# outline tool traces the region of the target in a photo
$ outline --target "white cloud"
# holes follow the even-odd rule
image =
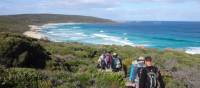
[[[109,8],[104,9],[108,11],[113,11],[117,9],[112,7],[111,7]]]
[[[85,15],[94,16],[108,18],[120,20],[151,20],[158,19],[163,20],[161,19],[168,20],[166,19],[178,20],[183,19],[200,20],[199,16],[200,12],[197,8],[199,8],[200,7],[199,3],[195,3],[200,1],[200,0],[29,0],[31,1],[25,0],[0,0],[0,14],[7,14],[34,13],[45,13],[66,14]]]
[[[135,2],[166,2],[170,3],[179,2],[179,3],[186,2],[200,2],[200,0],[128,0],[126,1]]]
[[[39,5],[44,6],[48,6],[46,7],[52,6],[59,7],[63,7],[67,6],[66,7],[72,6],[76,7],[74,6],[81,7],[90,7],[101,8],[105,8],[115,6],[117,3],[117,1],[113,0],[56,0],[52,1],[48,0],[43,0],[41,1],[40,1]]]

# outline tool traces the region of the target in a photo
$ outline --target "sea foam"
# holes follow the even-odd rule
[[[142,46],[152,48],[164,49],[168,47],[175,48],[179,48],[183,49],[186,53],[195,54],[200,54],[199,42],[199,35],[195,35],[188,32],[187,33],[188,37],[184,35],[186,34],[181,32],[185,30],[180,30],[179,26],[176,27],[178,28],[170,28],[169,30],[165,30],[164,33],[162,28],[160,30],[159,28],[155,29],[156,31],[152,33],[150,29],[154,30],[155,23],[148,23],[151,25],[146,26],[146,23],[141,22],[136,24],[141,24],[136,26],[142,26],[141,27],[135,28],[134,29],[135,23],[126,25],[124,24],[107,25],[101,24],[81,23],[63,23],[49,24],[43,25],[41,29],[45,29],[40,31],[44,35],[48,36],[49,40],[52,40],[58,42],[74,42],[89,43],[93,44],[114,45],[123,45],[138,46]],[[163,27],[163,28],[168,27],[171,25],[171,23],[168,25],[169,24],[165,25],[160,24],[158,25]],[[194,30],[198,32],[196,29],[191,29],[193,32]],[[170,34],[172,33],[177,33],[174,35]],[[160,35],[155,35],[155,33],[159,34]],[[191,30],[186,30],[189,31]],[[194,47],[191,46],[196,46]]]
[[[102,33],[105,31],[101,30],[99,31]]]
[[[112,45],[112,44],[121,45],[127,45],[134,46],[136,45],[127,39],[125,41],[124,39],[120,37],[107,35],[105,34],[100,34],[96,33],[92,35],[96,36],[97,38],[101,38],[105,41],[107,41],[106,45],[107,44]]]
[[[187,47],[185,52],[191,54],[200,54],[200,47],[188,47],[188,49]]]

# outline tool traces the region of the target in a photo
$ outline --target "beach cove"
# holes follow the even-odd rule
[[[30,26],[30,31],[23,33],[27,36],[39,39],[49,40],[55,42],[76,42],[93,44],[114,45],[123,45],[121,46],[127,45],[135,47],[157,48],[160,49],[168,49],[179,51],[185,51],[186,53],[193,54],[198,54],[200,53],[199,48],[200,44],[199,39],[198,30],[193,30],[196,26],[199,23],[169,22],[134,22],[130,23],[102,24],[80,23],[51,23],[40,26]],[[182,30],[178,27],[176,29],[176,25],[183,25],[185,24],[189,26],[193,25],[193,27],[186,27],[190,29],[182,28],[187,32],[189,32],[186,36],[184,32],[180,33],[178,29]],[[156,31],[151,31],[154,30]]]

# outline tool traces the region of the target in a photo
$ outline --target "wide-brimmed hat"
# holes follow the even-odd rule
[[[141,56],[136,60],[139,61],[144,61],[145,59],[145,58]]]

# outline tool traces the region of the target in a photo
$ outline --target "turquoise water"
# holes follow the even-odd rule
[[[53,24],[49,24],[42,26],[41,34],[42,33],[43,34],[51,40],[57,42],[78,42],[85,43],[100,44],[111,45],[113,44],[120,45],[143,46],[151,48],[157,48],[161,49],[168,48],[185,49],[187,51],[186,52],[195,54],[196,53],[200,53],[200,22],[130,22],[126,23],[106,24],[100,24],[78,23],[67,23]]]

